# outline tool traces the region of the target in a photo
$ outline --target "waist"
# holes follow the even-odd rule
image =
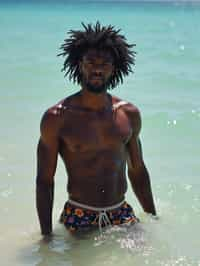
[[[125,201],[126,200],[123,200],[116,204],[110,206],[102,207],[97,207],[89,205],[84,204],[70,199],[69,198],[68,203],[69,203],[77,207],[78,207],[94,211],[99,212],[106,211],[110,211],[120,207]]]

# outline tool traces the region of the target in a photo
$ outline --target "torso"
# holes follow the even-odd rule
[[[127,184],[125,172],[126,164],[126,144],[131,136],[132,131],[130,123],[128,118],[124,112],[122,106],[118,105],[119,100],[113,98],[113,108],[99,112],[92,111],[84,108],[77,108],[66,101],[63,104],[65,108],[63,115],[64,122],[60,130],[60,154],[65,164],[68,175],[68,189],[69,197],[74,200],[89,205],[98,207],[114,205],[124,199],[124,195],[127,189]]]

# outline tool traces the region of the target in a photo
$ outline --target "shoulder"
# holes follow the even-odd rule
[[[70,95],[70,96],[61,100],[57,103],[46,110],[43,115],[41,120],[40,129],[41,129],[41,133],[46,134],[58,134],[64,123],[67,119],[67,113],[69,112],[66,112],[69,106],[75,101],[77,97],[75,93],[74,95]]]
[[[134,133],[137,135],[138,135],[141,129],[141,114],[139,108],[135,105],[134,104],[116,97],[113,97],[113,106],[119,106],[121,111],[126,115],[130,123]]]
[[[126,102],[126,104],[124,104],[122,108],[123,110],[131,120],[137,120],[141,119],[140,111],[138,107],[135,105],[129,102]]]
[[[65,108],[64,103],[65,99],[63,99],[56,104],[47,109],[44,113],[41,120],[40,127],[40,128],[42,135],[45,134],[57,134],[63,123],[64,115],[63,116]]]
[[[132,126],[133,134],[137,136],[139,135],[141,128],[141,123],[142,125],[140,110],[135,105],[131,103],[128,103],[126,104],[122,107],[124,112],[128,118],[131,125]]]
[[[118,109],[120,106],[120,109],[124,111],[126,114],[134,119],[139,119],[140,117],[140,111],[138,107],[132,103],[129,102],[125,100],[119,98],[115,96],[112,96],[112,102],[114,109]]]

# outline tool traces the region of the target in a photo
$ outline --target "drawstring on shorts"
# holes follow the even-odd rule
[[[102,233],[102,229],[103,225],[106,226],[111,226],[111,222],[106,212],[106,211],[110,211],[115,209],[121,206],[124,202],[124,200],[121,202],[117,204],[103,208],[100,208],[91,206],[77,202],[73,200],[69,199],[68,201],[69,203],[78,207],[94,211],[99,212],[98,221],[99,229],[100,233]]]

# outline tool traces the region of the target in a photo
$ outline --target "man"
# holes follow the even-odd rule
[[[134,65],[135,52],[130,50],[134,45],[127,44],[125,37],[111,26],[102,27],[98,21],[95,26],[83,24],[84,31],[70,31],[70,36],[61,47],[63,51],[60,55],[66,57],[63,69],[70,78],[81,86],[81,90],[77,93],[68,97],[46,111],[41,122],[41,135],[38,146],[37,189],[36,188],[37,208],[42,235],[52,235],[52,213],[54,193],[54,178],[57,162],[58,154],[62,157],[68,176],[68,199],[64,207],[60,220],[71,232],[87,228],[102,227],[108,224],[134,223],[138,221],[134,214],[132,207],[125,201],[125,194],[127,190],[126,171],[126,162],[128,166],[128,175],[134,191],[145,212],[156,215],[151,188],[149,175],[143,160],[139,135],[141,127],[141,119],[139,109],[132,104],[110,95],[107,90],[116,87],[131,70],[131,65]]]

